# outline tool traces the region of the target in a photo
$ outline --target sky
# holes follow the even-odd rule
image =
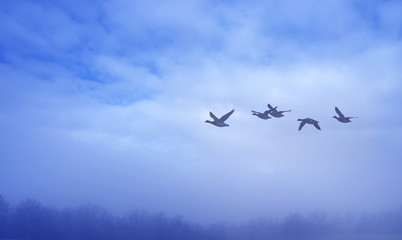
[[[305,0],[259,1],[158,0],[136,1],[123,0],[41,1],[23,0],[19,1],[3,1],[0,5],[0,192],[8,201],[16,203],[27,197],[37,199],[46,205],[61,208],[93,203],[119,214],[138,209],[150,212],[163,212],[170,216],[180,215],[189,220],[202,223],[246,221],[256,217],[282,217],[292,213],[306,213],[318,210],[334,214],[384,211],[402,207],[402,189],[398,186],[402,179],[402,127],[400,105],[402,101],[402,1]],[[265,112],[268,103],[282,110],[290,110],[283,118],[263,120],[251,115],[251,110]],[[205,122],[211,110],[218,118],[232,109],[236,110],[227,121],[229,127],[219,128]],[[322,132],[307,124],[300,132],[298,119],[307,117],[318,119]],[[358,116],[351,123],[343,124],[334,119],[336,105],[347,116]]]

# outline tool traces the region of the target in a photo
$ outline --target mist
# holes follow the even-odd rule
[[[261,228],[282,228],[290,216],[297,216],[295,221],[335,226],[336,217],[350,215],[357,219],[366,214],[389,228],[386,233],[399,235],[400,220],[383,217],[387,213],[400,214],[402,191],[397,184],[402,181],[400,103],[402,99],[401,70],[401,27],[402,5],[396,1],[372,1],[364,5],[355,1],[307,1],[302,4],[295,1],[252,1],[246,4],[240,1],[164,1],[80,1],[38,2],[26,1],[4,3],[0,9],[0,70],[2,81],[0,93],[0,193],[10,207],[7,218],[13,219],[20,204],[29,199],[58,215],[69,209],[77,209],[88,204],[98,206],[119,221],[131,211],[146,212],[146,219],[160,213],[169,221],[178,217],[205,234],[213,224],[239,225],[240,231],[249,231],[248,223],[254,219],[265,219]],[[264,120],[252,115],[251,110],[265,112],[268,104],[289,111],[283,117]],[[226,120],[228,127],[220,128],[204,122],[210,118],[209,112],[221,116],[233,109],[234,113]],[[300,132],[298,118],[311,118],[319,121],[321,132],[307,123]],[[341,123],[334,118],[336,106],[347,116],[357,116],[349,123]],[[342,225],[349,225],[357,235],[356,223],[342,218]],[[311,213],[325,213],[326,218],[310,219]]]

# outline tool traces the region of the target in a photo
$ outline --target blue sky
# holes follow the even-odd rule
[[[402,166],[400,103],[402,99],[401,71],[402,49],[402,4],[398,1],[276,1],[131,1],[125,0],[85,1],[9,1],[0,4],[0,69],[2,86],[0,90],[0,192],[13,202],[30,196],[55,207],[73,206],[93,202],[119,213],[134,209],[178,215],[198,222],[243,221],[260,216],[283,216],[290,213],[323,210],[333,213],[348,212],[376,212],[401,206],[402,190],[399,186]],[[283,118],[264,121],[251,115],[251,110],[264,111],[267,103],[291,111]],[[209,110],[221,116],[233,108],[237,111],[228,119],[229,128],[217,128],[204,122],[209,116]],[[319,120],[322,132],[308,125],[299,133],[297,118],[310,117]],[[335,105],[347,115],[360,117],[347,124],[342,124],[333,119]]]

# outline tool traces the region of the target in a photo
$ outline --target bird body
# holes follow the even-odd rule
[[[268,110],[263,113],[255,111],[252,110],[252,115],[255,115],[262,119],[266,120],[271,118],[269,115],[271,111],[272,110]]]
[[[218,118],[211,112],[209,113],[213,121],[207,120],[204,122],[210,123],[218,127],[224,127],[229,126],[229,125],[225,123],[225,122],[234,111],[234,109],[224,115],[220,118]]]
[[[345,117],[343,113],[336,107],[335,106],[335,110],[338,115],[339,116],[334,116],[332,117],[336,119],[340,122],[345,123],[351,122],[351,120],[349,119],[354,118],[358,118],[356,117]]]
[[[301,122],[298,129],[300,131],[303,127],[306,124],[310,124],[315,125],[313,126],[319,130],[321,130],[320,126],[318,124],[319,122],[313,119],[309,118],[305,118],[303,119],[299,119],[296,121],[301,121]]]

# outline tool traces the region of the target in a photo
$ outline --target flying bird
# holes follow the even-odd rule
[[[319,125],[318,124],[319,122],[313,119],[309,118],[305,118],[303,119],[299,119],[296,121],[301,121],[301,122],[298,129],[300,131],[303,127],[306,124],[310,124],[315,125],[313,126],[319,130],[321,130]]]
[[[290,112],[291,110],[278,111],[276,106],[275,108],[273,107],[269,104],[267,105],[270,110],[271,110],[270,115],[276,118],[279,118],[285,116],[283,113],[286,112]]]
[[[225,122],[234,111],[234,109],[232,109],[232,110],[224,115],[220,118],[217,118],[211,111],[209,114],[213,121],[207,120],[204,122],[210,123],[218,127],[224,127],[229,126],[229,125],[225,123]]]
[[[332,117],[336,119],[340,122],[345,123],[351,122],[351,120],[349,119],[354,118],[358,118],[356,117],[345,117],[343,113],[342,115],[342,113],[336,106],[335,109],[336,113],[340,116],[338,117],[339,116],[334,116]]]
[[[252,111],[252,115],[255,115],[262,119],[266,120],[272,118],[268,115],[271,113],[271,110],[268,110],[264,112],[263,113],[252,110],[251,113]]]

